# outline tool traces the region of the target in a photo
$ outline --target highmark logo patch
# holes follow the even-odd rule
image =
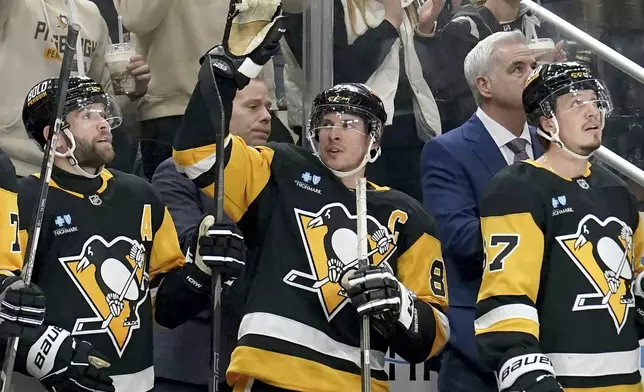
[[[309,172],[304,172],[301,176],[301,180],[295,180],[295,184],[299,187],[308,191],[316,193],[321,195],[321,190],[316,187],[321,181],[321,177],[317,175],[313,174]]]

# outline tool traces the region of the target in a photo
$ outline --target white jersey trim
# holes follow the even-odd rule
[[[504,305],[496,308],[488,312],[484,315],[475,320],[475,330],[480,330],[487,329],[499,322],[511,319],[515,319],[519,318],[523,319],[527,319],[539,324],[539,318],[537,310],[531,306],[523,304],[512,304],[508,305]]]
[[[326,355],[346,361],[352,362],[359,367],[361,363],[360,358],[360,349],[334,340],[322,332],[305,324],[280,316],[269,313],[258,312],[254,313],[250,313],[244,316],[239,327],[238,340],[244,336],[250,334],[265,336],[285,341],[306,347]],[[379,371],[384,371],[385,359],[385,353],[372,349],[370,352],[371,360],[371,369]]]
[[[574,353],[547,353],[546,356],[551,360],[557,377],[594,377],[635,373],[639,371],[640,348],[629,351],[586,354]]]
[[[191,180],[193,180],[205,173],[209,171],[214,165],[216,161],[216,154],[214,151],[212,154],[201,160],[193,165],[187,166],[179,166],[175,161],[175,166],[178,172],[183,173]],[[224,149],[228,146],[231,140],[231,136],[229,135],[225,138]]]
[[[111,376],[115,388],[115,392],[146,392],[152,390],[154,387],[154,383],[155,375],[153,366],[149,366],[151,367],[135,373],[120,375],[115,375]]]

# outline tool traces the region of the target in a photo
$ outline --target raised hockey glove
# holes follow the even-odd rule
[[[17,361],[24,361],[26,371],[32,376],[38,379],[49,391],[82,392],[92,391],[101,392],[111,392],[115,391],[112,380],[104,369],[110,366],[106,358],[88,343],[75,338],[66,330],[53,326],[46,327],[42,326],[40,335],[36,340],[31,342],[20,340],[20,346],[18,352]]]
[[[238,89],[242,89],[248,84],[250,80],[257,77],[265,64],[280,51],[280,41],[285,31],[285,18],[280,15],[280,8],[279,1],[271,0],[232,0],[227,24],[222,45],[218,45],[210,50],[201,58],[200,63],[206,60],[210,62],[213,74],[225,78],[234,80]]]
[[[498,376],[499,391],[504,392],[563,392],[563,389],[554,376],[554,369],[548,357],[541,353],[532,353],[514,356],[505,361],[500,370]]]
[[[40,288],[35,284],[25,285],[21,278],[17,276],[0,275],[0,337],[25,337],[25,334],[32,334],[37,333],[37,328],[41,326],[45,318],[46,304],[46,299],[44,294]]]
[[[203,218],[200,224],[198,237],[193,242],[186,261],[186,281],[192,288],[205,293],[210,293],[212,269],[220,271],[223,280],[234,280],[240,276],[245,266],[246,249],[243,236],[235,224],[230,222],[215,223],[213,215],[208,215]],[[193,268],[188,264],[193,263]]]
[[[360,316],[369,315],[374,319],[374,327],[386,338],[393,337],[396,332],[396,327],[400,325],[407,333],[418,334],[417,310],[415,306],[415,294],[400,283],[389,269],[382,267],[370,265],[361,267],[356,270],[348,270],[341,278],[341,284]]]

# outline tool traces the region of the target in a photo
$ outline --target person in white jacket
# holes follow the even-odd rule
[[[59,75],[61,61],[67,30],[67,23],[72,20],[81,26],[77,48],[77,58],[74,64],[74,74],[84,74],[98,81],[110,92],[112,91],[109,73],[105,64],[104,55],[106,48],[110,43],[107,27],[96,5],[88,0],[1,0],[0,5],[0,73],[4,93],[0,97],[0,147],[8,154],[16,168],[17,175],[23,177],[39,171],[42,160],[42,153],[37,145],[28,139],[21,116],[23,99],[33,85],[41,80]],[[130,100],[134,100],[145,92],[150,78],[149,69],[142,56],[134,56],[129,65],[130,72],[136,76],[137,86],[135,93],[130,96]],[[120,104],[125,105],[126,99]]]
[[[378,183],[394,188],[420,200],[420,153],[424,142],[442,132],[439,112],[432,92],[427,81],[430,76],[426,71],[419,50],[426,50],[423,43],[426,35],[434,29],[434,23],[444,4],[443,0],[429,0],[417,10],[411,7],[403,8],[403,0],[333,0],[334,5],[333,58],[333,83],[353,82],[364,83],[374,90],[384,103],[388,119],[382,141],[383,157],[368,169],[369,178]],[[291,110],[296,109],[300,91],[304,90],[302,63],[302,39],[303,19],[300,13],[292,12],[288,14],[289,22],[285,36],[287,45],[283,45],[287,65],[285,73],[285,86]]]

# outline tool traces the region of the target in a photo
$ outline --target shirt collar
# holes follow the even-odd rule
[[[476,112],[477,117],[479,118],[496,144],[499,148],[505,145],[517,137],[500,124],[491,118],[479,107]],[[526,121],[520,138],[527,140],[527,145],[531,146],[531,139],[527,122]]]

